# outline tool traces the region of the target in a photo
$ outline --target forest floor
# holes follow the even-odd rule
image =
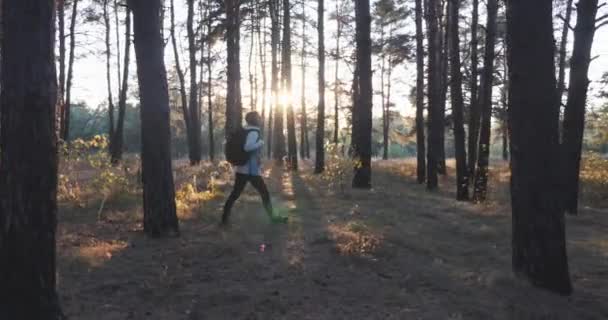
[[[575,292],[571,297],[560,297],[532,287],[511,275],[511,222],[504,174],[494,174],[493,197],[485,206],[454,201],[453,174],[441,180],[442,191],[430,193],[414,181],[412,164],[404,160],[374,163],[373,191],[342,190],[339,182],[312,175],[309,163],[303,163],[299,174],[272,167],[266,173],[276,209],[290,218],[288,225],[270,225],[254,190],[250,186],[234,208],[232,229],[224,230],[217,227],[223,200],[231,185],[225,173],[216,179],[220,195],[202,203],[187,214],[181,212],[181,237],[165,239],[149,239],[142,234],[140,200],[134,197],[108,203],[100,214],[98,202],[77,206],[65,202],[60,206],[58,234],[58,274],[59,290],[65,313],[71,319],[89,320],[150,319],[168,320],[189,319],[426,319],[432,320],[493,319],[525,320],[530,319],[608,319],[608,210],[584,208],[579,216],[567,216],[567,230],[570,265]]]

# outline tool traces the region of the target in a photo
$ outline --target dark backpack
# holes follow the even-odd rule
[[[250,153],[245,151],[244,148],[248,134],[253,131],[258,132],[259,135],[259,130],[255,129],[246,129],[241,127],[236,130],[229,135],[226,142],[225,149],[225,156],[227,161],[233,165],[237,166],[241,166],[246,164],[250,157]]]

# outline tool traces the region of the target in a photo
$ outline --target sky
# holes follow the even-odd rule
[[[104,27],[99,23],[80,23],[77,34],[76,60],[74,70],[73,102],[85,101],[88,106],[95,108],[106,103],[107,94],[105,62]],[[410,116],[415,113],[408,97],[412,86],[415,82],[415,66],[412,62],[400,65],[393,73],[393,90],[391,94],[396,110],[402,114]],[[597,83],[608,69],[608,26],[596,32],[592,55],[597,58],[592,62],[589,73],[590,85],[590,103],[592,107],[604,103],[593,97],[598,88]],[[300,51],[301,43],[300,37],[293,37],[292,53],[293,75],[293,87],[291,100],[297,110],[300,105],[302,80]],[[317,103],[317,65],[316,56],[308,56],[305,63],[307,67],[305,82],[306,86],[305,97],[307,105],[314,108]],[[246,108],[249,104],[250,85],[248,79],[249,37],[242,31],[241,38],[241,63],[243,103]],[[179,46],[185,50],[187,45],[184,23],[186,11],[184,1],[176,0],[176,18],[178,29]],[[326,31],[326,50],[335,48],[335,20],[329,20],[329,16],[334,7],[332,0],[326,7],[325,17]],[[326,62],[326,80],[328,85],[334,83],[335,61],[328,56]],[[166,66],[169,71],[174,67],[174,57],[170,43],[166,48],[165,61]],[[352,77],[352,72],[345,64],[341,63],[340,80],[349,83]],[[137,88],[135,58],[132,51],[131,62],[131,89]],[[313,44],[312,53],[316,52],[316,29],[309,25],[306,32]],[[334,103],[333,91],[329,87],[326,93],[326,106],[332,110]],[[374,91],[380,87],[378,61],[375,61]],[[378,94],[374,98],[374,114],[379,116],[381,101]],[[117,97],[117,70],[112,70],[114,97]],[[315,7],[309,5],[307,12],[309,19],[315,19]],[[301,25],[295,18],[293,32],[301,34]],[[214,51],[221,52],[225,50],[225,44],[221,41],[215,46]],[[215,73],[220,72],[223,67],[220,61],[214,68]],[[113,46],[113,68],[116,68],[115,46]],[[188,65],[184,53],[181,58],[183,67]],[[82,8],[91,5],[90,0],[83,0]],[[407,29],[413,30],[413,20],[406,25]],[[121,30],[121,45],[124,45],[124,30]],[[252,63],[260,73],[259,61]],[[112,43],[116,41],[115,30],[112,30]],[[270,70],[270,58],[268,53],[267,69]],[[571,31],[569,48],[571,48],[573,35]],[[297,4],[295,9],[298,13],[301,8]],[[225,94],[220,89],[214,94]],[[484,23],[485,18],[481,17],[479,22]],[[80,21],[85,18],[81,15]],[[577,20],[574,14],[573,20]],[[131,99],[137,99],[132,95]]]

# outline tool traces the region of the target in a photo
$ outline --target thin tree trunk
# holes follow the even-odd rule
[[[468,162],[469,176],[474,177],[477,159],[477,153],[481,112],[478,97],[478,75],[479,77],[478,66],[479,62],[478,57],[478,31],[477,33],[479,22],[478,23],[479,16],[478,12],[479,4],[479,0],[473,0],[473,5],[471,29],[471,66],[470,101],[468,131]]]
[[[438,174],[439,152],[441,141],[441,121],[440,117],[441,113],[440,106],[440,60],[439,43],[440,41],[438,27],[439,28],[437,11],[438,7],[437,0],[427,0],[426,17],[427,22],[428,48],[428,65],[427,69],[428,75],[428,130],[427,153],[427,189],[434,190],[438,188]]]
[[[262,113],[262,129],[266,128],[265,127],[266,115],[266,102],[267,86],[266,63],[266,18],[261,19],[264,6],[262,5],[258,5],[258,28],[257,32],[258,42],[260,61],[261,72],[262,78],[262,93],[261,97]],[[264,34],[263,41],[261,36],[262,30],[264,30]],[[260,20],[264,21],[261,24]]]
[[[558,64],[559,68],[557,90],[558,104],[561,108],[563,93],[565,89],[565,79],[566,59],[567,53],[568,37],[570,29],[570,23],[572,14],[573,4],[573,0],[567,0],[566,5],[566,12],[564,17],[564,23],[562,28],[559,55],[559,60]]]
[[[187,32],[189,53],[190,77],[189,115],[190,126],[189,141],[190,142],[189,151],[190,164],[195,165],[201,162],[202,134],[201,129],[200,106],[198,100],[197,64],[196,53],[196,43],[194,27],[194,0],[187,0],[188,13],[187,16]]]
[[[391,103],[392,78],[393,63],[389,55],[388,62],[387,77],[386,100],[385,106],[386,110],[386,123],[384,127],[384,132],[383,132],[385,144],[386,144],[384,158],[388,159],[389,155],[390,141],[391,115],[390,113]],[[389,38],[393,38],[393,28],[389,33]]]
[[[66,65],[66,46],[65,23],[65,0],[57,0],[57,8],[58,12],[57,14],[59,37],[59,80],[58,78],[59,86],[58,98],[59,106],[58,114],[59,122],[59,135],[62,139],[65,125],[65,98],[66,76],[65,74],[66,70],[65,63]]]
[[[589,84],[588,73],[591,57],[591,51],[596,29],[595,25],[598,6],[598,0],[579,1],[577,8],[577,22],[574,33],[574,47],[570,65],[571,65],[568,95],[564,116],[563,128],[564,172],[566,193],[565,204],[566,211],[571,214],[577,214],[578,209],[579,179],[580,164],[585,122],[585,114],[588,88]]]
[[[116,45],[117,53],[116,57],[117,69],[117,73],[118,89],[119,95],[122,90],[121,84],[120,82],[122,78],[121,75],[121,51],[120,34],[119,11],[119,9],[118,0],[114,0],[114,19],[115,25]]]
[[[474,189],[473,202],[482,202],[486,200],[487,196],[488,172],[490,150],[491,134],[492,100],[495,48],[496,30],[497,26],[496,22],[498,7],[498,0],[488,0],[486,35],[486,41],[484,57],[484,67],[482,76],[480,96],[481,116],[481,124],[478,151],[477,165],[474,183]]]
[[[282,77],[284,94],[289,96],[286,107],[287,111],[288,152],[288,164],[292,171],[298,171],[298,153],[295,125],[295,115],[293,106],[293,102],[291,98],[292,94],[292,80],[291,47],[291,26],[290,13],[291,9],[289,0],[283,0],[283,39],[282,62]]]
[[[62,137],[63,141],[69,141],[70,120],[71,102],[71,92],[73,80],[73,68],[75,57],[75,34],[77,11],[79,0],[73,0],[72,9],[72,13],[70,27],[70,43],[68,63],[65,106],[64,107],[64,123]]]
[[[108,119],[109,123],[108,130],[108,135],[109,141],[114,141],[114,128],[115,124],[114,117],[115,112],[114,107],[112,88],[111,69],[111,46],[110,39],[111,31],[110,18],[108,10],[108,0],[104,0],[103,5],[103,16],[105,29],[106,63],[106,82],[107,88],[108,110]]]
[[[191,121],[190,116],[188,110],[188,101],[186,91],[184,74],[181,66],[175,28],[175,9],[174,0],[171,0],[170,5],[170,35],[173,49],[175,64],[176,72],[178,76],[179,84],[179,89],[181,100],[181,104],[182,112],[186,133],[189,149],[192,144],[191,141]]]
[[[273,117],[274,123],[272,129],[268,131],[273,133],[272,141],[273,145],[273,154],[275,161],[281,165],[286,154],[285,138],[283,129],[284,121],[283,106],[280,105],[279,99],[280,93],[279,91],[278,48],[280,41],[279,0],[270,0],[271,32],[272,70],[271,89],[273,93],[274,100],[273,105]]]
[[[451,77],[450,82],[451,86],[450,91],[453,119],[454,117],[454,133],[456,161],[457,185],[457,200],[461,201],[469,199],[468,188],[469,183],[466,159],[466,153],[464,123],[464,107],[462,87],[462,77],[460,61],[459,22],[459,12],[460,0],[449,0],[448,7],[448,27],[450,66],[450,71]]]
[[[324,28],[324,0],[318,0],[317,16],[318,34],[318,62],[319,66],[318,77],[318,96],[317,119],[316,137],[315,168],[314,172],[319,174],[325,171],[325,144],[324,146],[325,138],[325,57]]]
[[[55,1],[25,0],[3,0],[1,5],[3,34],[2,41],[2,83],[0,122],[1,133],[0,186],[0,294],[0,313],[3,319],[43,319],[58,320],[63,318],[56,290],[56,261],[57,187],[57,173],[58,169],[55,108],[57,103],[57,90],[54,47],[55,41]]]
[[[250,110],[255,111],[257,107],[256,104],[256,89],[254,85],[254,75],[255,71],[252,71],[253,65],[253,59],[255,43],[255,18],[252,9],[252,13],[250,13],[251,18],[250,33],[250,44],[248,60],[248,77],[250,89]]]
[[[126,103],[128,91],[130,55],[131,43],[131,16],[130,9],[127,7],[125,17],[125,39],[124,62],[123,66],[124,70],[122,74],[122,83],[119,95],[118,112],[119,112],[116,127],[110,147],[111,151],[112,163],[118,163],[122,158],[123,150],[124,122],[126,110]]]
[[[134,21],[135,48],[141,105],[140,109],[141,115],[143,199],[144,219],[144,232],[150,236],[155,237],[179,234],[178,218],[176,214],[174,186],[171,157],[169,111],[169,102],[166,73],[164,62],[163,42],[160,32],[160,19],[159,14],[160,0],[128,0],[129,6],[133,12]]]
[[[572,291],[568,267],[565,236],[565,221],[561,204],[560,175],[560,154],[558,126],[559,111],[555,104],[556,87],[552,15],[552,0],[533,1],[509,0],[507,4],[507,15],[508,51],[510,83],[509,99],[510,103],[509,114],[511,134],[511,194],[513,234],[512,245],[513,269],[516,274],[526,278],[534,285],[568,296]]]
[[[301,100],[300,137],[300,156],[304,159],[309,158],[310,148],[308,144],[308,130],[307,123],[306,98],[306,31],[306,27],[307,19],[305,11],[306,10],[305,1],[302,1],[302,40],[301,63],[302,72],[301,73]]]
[[[415,13],[416,35],[416,64],[417,68],[416,89],[416,130],[417,152],[417,182],[422,185],[426,179],[425,139],[424,126],[424,51],[423,42],[424,38],[422,26],[422,0],[415,0]]]
[[[337,145],[339,141],[339,119],[340,97],[340,91],[339,68],[341,56],[341,51],[340,42],[342,34],[342,25],[340,9],[340,2],[336,0],[336,20],[337,24],[336,45],[335,71],[334,94],[334,131],[333,142]]]
[[[354,134],[354,158],[356,159],[355,172],[353,180],[353,187],[358,188],[367,189],[371,188],[371,146],[372,124],[372,94],[373,96],[372,83],[371,50],[371,20],[369,0],[363,0],[355,2],[356,24],[356,44],[359,92],[358,101],[353,112],[357,117],[356,126],[353,130]]]
[[[502,117],[502,157],[504,161],[509,161],[509,146],[508,148],[509,140],[509,131],[508,127],[509,125],[508,114],[509,102],[508,98],[509,86],[508,69],[508,65],[506,57],[506,49],[507,47],[506,38],[504,39],[505,57],[503,60],[503,87],[501,91]]]
[[[381,27],[379,43],[380,43],[380,57],[381,61],[380,76],[380,90],[381,98],[382,120],[382,129],[383,139],[382,143],[383,147],[383,160],[388,160],[388,139],[386,134],[387,118],[386,100],[385,93],[385,84],[386,62],[386,58],[384,52],[384,26],[382,25]]]
[[[215,154],[214,119],[214,115],[212,99],[212,54],[211,56],[212,44],[209,38],[208,39],[207,44],[207,78],[208,82],[207,93],[208,115],[209,137],[209,157],[211,161],[215,161]],[[211,32],[212,27],[211,10],[212,0],[208,0],[207,3],[206,15],[207,21],[207,26],[208,36]]]
[[[440,0],[440,9],[441,7],[439,22],[440,23],[439,32],[440,45],[438,51],[440,55],[440,90],[439,104],[440,104],[438,120],[439,122],[438,126],[440,131],[440,142],[438,145],[438,173],[445,176],[447,173],[445,146],[445,135],[446,129],[445,120],[447,96],[447,92],[449,84],[448,81],[448,43],[447,20],[443,10],[443,5],[447,0]]]

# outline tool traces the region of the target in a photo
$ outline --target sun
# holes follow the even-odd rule
[[[291,104],[292,102],[292,96],[290,92],[281,90],[279,93],[278,100],[279,98],[279,104],[282,106],[287,106]]]

